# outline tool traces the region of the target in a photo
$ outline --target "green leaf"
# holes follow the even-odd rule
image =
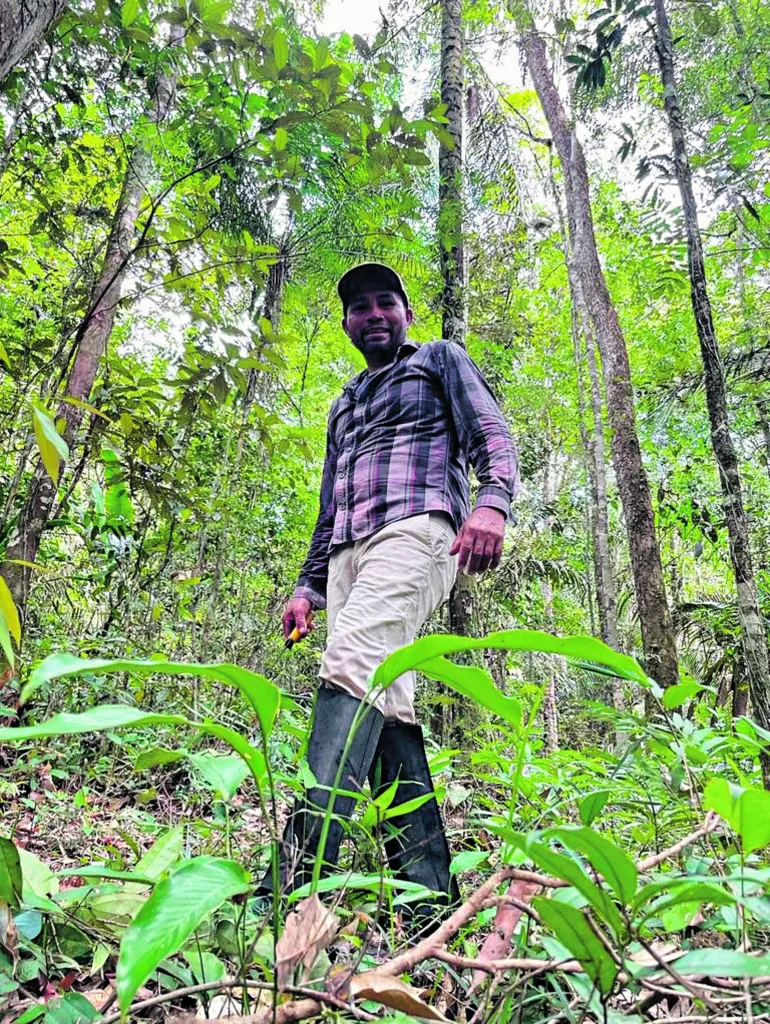
[[[186,675],[223,683],[239,688],[256,712],[265,737],[271,733],[279,705],[281,691],[262,675],[228,663],[216,664],[181,663],[147,659],[81,659],[66,653],[51,655],[34,669],[27,684],[22,691],[20,699],[23,703],[42,685],[54,679],[88,673],[100,673],[113,672],[161,673],[171,675]]]
[[[370,829],[377,825],[383,818],[384,813],[389,809],[396,795],[400,781],[397,778],[393,783],[380,793],[377,797],[370,801],[364,813],[361,818],[361,828]]]
[[[190,724],[181,716],[146,712],[126,705],[99,705],[81,713],[60,713],[45,721],[31,726],[15,727],[0,727],[0,742],[17,742],[23,740],[66,735],[72,735],[96,731],[106,731],[131,725],[140,726],[159,724]]]
[[[250,744],[237,732],[229,728],[216,723],[206,722],[197,727],[202,731],[225,741],[237,753],[241,756],[246,763],[256,783],[260,786],[267,773],[266,761],[264,755]]]
[[[664,692],[662,701],[665,708],[671,710],[679,707],[692,697],[701,692],[705,688],[696,682],[692,681],[687,681],[668,687]]]
[[[565,826],[549,830],[543,835],[556,838],[569,848],[584,855],[592,866],[605,880],[622,903],[627,904],[633,899],[637,888],[638,872],[633,862],[627,854],[597,832],[587,827]]]
[[[0,900],[6,903],[13,909],[19,909],[22,892],[23,879],[19,853],[14,843],[8,838],[0,837]]]
[[[279,72],[285,67],[288,62],[289,50],[287,40],[285,36],[280,30],[276,30],[273,39],[273,51],[276,67]]]
[[[226,900],[248,889],[249,875],[240,865],[228,860],[208,857],[197,857],[183,864],[174,874],[158,883],[152,894],[129,925],[122,940],[117,968],[116,983],[121,1011],[127,1013],[136,992],[163,959],[179,951],[201,923]]]
[[[489,851],[479,850],[465,850],[454,856],[450,865],[450,874],[454,875],[460,873],[472,870],[488,859],[489,855]]]
[[[407,893],[417,893],[421,894],[426,891],[426,887],[418,883],[394,878],[387,878],[378,873],[366,874],[355,872],[349,872],[329,876],[320,879],[315,888],[316,892],[321,893],[339,890],[362,889],[375,892],[388,889],[398,890]],[[308,882],[289,895],[287,901],[291,904],[310,894],[314,883]]]
[[[677,972],[682,975],[693,974],[705,974],[710,976],[730,978],[739,978],[765,976],[770,974],[770,954],[755,956],[735,950],[711,948],[690,951],[676,961]]]
[[[603,809],[609,798],[610,794],[610,790],[600,790],[589,794],[580,800],[578,806],[580,819],[583,825],[589,826]]]
[[[45,410],[35,404],[32,409],[34,431],[43,464],[45,468],[55,485],[59,482],[60,463],[68,458],[69,452],[68,446],[57,430],[54,422]]]
[[[517,728],[521,726],[522,712],[521,703],[515,698],[504,695],[496,687],[489,673],[479,667],[458,665],[446,658],[440,657],[421,664],[420,670],[430,678],[449,686],[487,709],[492,711]]]
[[[65,869],[56,872],[56,877],[74,877],[101,878],[113,880],[120,880],[134,882],[146,887],[153,884],[153,880],[135,871],[125,871],[112,869],[105,866],[95,865],[87,865],[79,868]]]
[[[561,655],[567,658],[595,662],[613,669],[618,677],[636,682],[645,688],[649,687],[648,679],[638,664],[629,656],[620,654],[602,642],[592,637],[579,636],[560,638],[544,632],[532,630],[508,630],[489,634],[481,638],[470,638],[444,634],[423,637],[388,656],[376,669],[373,679],[375,685],[387,686],[404,673],[436,658],[449,654],[486,648],[541,652]]]
[[[618,968],[602,941],[594,932],[581,911],[576,908],[555,900],[540,897],[533,900],[533,904],[544,924],[551,929],[556,937],[582,965],[587,974],[597,985],[604,996],[608,995],[612,990],[618,972]]]
[[[284,127],[280,126],[276,130],[274,142],[275,150],[277,151],[281,151],[285,150],[288,142],[288,133]]]
[[[5,580],[0,575],[0,615],[4,620],[10,634],[15,640],[17,645],[21,645],[21,625],[17,609],[10,591]]]
[[[82,994],[75,992],[68,992],[60,997],[55,997],[47,1003],[43,1024],[87,1024],[100,1020],[101,1016],[90,1002]]]
[[[135,867],[135,871],[142,874],[156,882],[180,859],[184,842],[184,825],[178,825],[162,834],[138,861]]]
[[[124,28],[132,24],[138,16],[139,12],[139,0],[124,0],[121,11],[121,23]]]
[[[731,786],[726,779],[711,779],[704,790],[704,807],[716,811],[740,836],[744,853],[748,854],[770,845],[770,793],[757,789],[742,789],[736,786]]]
[[[549,846],[540,842],[534,836],[524,836],[506,829],[490,826],[490,830],[499,834],[509,843],[525,851],[540,868],[573,886],[589,903],[602,920],[606,922],[618,937],[623,931],[622,920],[616,906],[605,891],[591,879],[577,861],[554,850]]]
[[[231,801],[236,794],[239,787],[249,773],[249,767],[239,755],[222,755],[205,752],[188,754],[188,759],[195,767],[209,787],[224,800]]]
[[[154,747],[139,754],[134,763],[134,770],[139,771],[143,771],[155,766],[177,762],[185,759],[187,755],[184,751],[173,750],[166,748]]]

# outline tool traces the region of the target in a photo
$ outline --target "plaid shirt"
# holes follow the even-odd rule
[[[327,444],[320,496],[320,512],[294,596],[307,598],[315,608],[324,608],[330,555],[332,548],[365,538],[391,522],[429,511],[448,512],[458,530],[470,512],[468,461],[474,467],[480,486],[475,506],[494,507],[507,516],[510,502],[518,489],[518,466],[515,446],[503,415],[483,377],[462,346],[440,340],[419,346],[408,341],[402,345],[394,363],[372,375],[364,370],[350,381],[332,405],[328,421]]]

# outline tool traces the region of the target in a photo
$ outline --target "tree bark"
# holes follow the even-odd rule
[[[466,273],[463,237],[463,144],[464,140],[463,119],[464,74],[463,61],[462,0],[442,0],[441,62],[441,100],[446,106],[447,130],[454,143],[451,147],[441,142],[439,150],[439,195],[438,240],[443,287],[442,300],[442,334],[444,339],[465,345],[466,323]]]
[[[20,63],[39,41],[52,23],[62,12],[66,5],[66,0],[0,0],[0,83]]]
[[[574,221],[574,258],[584,297],[595,332],[603,367],[611,435],[612,456],[625,517],[646,670],[662,686],[672,685],[678,680],[678,663],[674,636],[666,596],[659,548],[655,531],[651,497],[636,430],[634,401],[626,343],[607,286],[599,258],[593,225],[588,174],[582,147],[568,119],[548,64],[543,39],[528,25],[522,35],[523,50],[563,168],[568,208]]]
[[[704,368],[706,399],[713,447],[719,472],[723,509],[728,532],[731,561],[736,584],[743,656],[750,697],[758,723],[765,729],[770,728],[770,693],[767,639],[752,562],[748,520],[743,503],[741,482],[737,455],[730,432],[723,367],[708,292],[703,249],[684,130],[684,122],[676,87],[673,44],[667,12],[663,0],[655,0],[656,45],[663,88],[664,102],[672,144],[675,172],[682,202],[687,242],[692,305]],[[770,789],[770,758],[764,758],[763,769],[766,787]]]
[[[76,335],[75,353],[63,398],[57,409],[56,419],[63,421],[63,437],[70,447],[75,439],[84,414],[84,408],[65,402],[66,397],[87,402],[111,333],[131,252],[139,209],[152,169],[152,154],[144,144],[138,143],[129,156],[120,198],[116,208],[101,270],[89,298],[87,313]],[[10,540],[0,572],[8,586],[24,623],[31,573],[29,566],[17,562],[35,563],[42,535],[51,514],[56,495],[56,487],[38,459],[16,529]],[[174,98],[175,79],[168,75],[159,75],[151,99],[147,116],[150,123],[159,124],[167,115]],[[179,41],[181,28],[172,25],[171,45]]]

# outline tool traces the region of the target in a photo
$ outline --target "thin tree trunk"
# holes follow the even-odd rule
[[[446,106],[447,130],[453,141],[453,147],[441,142],[439,150],[439,211],[438,234],[440,260],[443,284],[442,303],[442,334],[444,339],[465,345],[466,323],[466,301],[465,256],[463,238],[463,144],[464,138],[463,119],[464,72],[463,65],[462,0],[442,0],[441,64],[441,100]]]
[[[66,5],[66,0],[0,0],[0,83],[20,63],[39,41],[52,23],[62,12]]]
[[[463,166],[464,144],[464,84],[462,10],[462,0],[442,0],[440,91],[441,100],[446,106],[447,130],[453,141],[451,146],[440,143],[438,164],[439,178],[438,245],[443,286],[441,302],[443,338],[465,347],[467,322],[466,262],[463,237],[464,223],[464,177]],[[466,575],[459,575],[449,600],[450,628],[455,633],[468,636],[473,634],[474,598],[472,583]],[[442,701],[434,718],[433,727],[447,742],[453,725],[453,708],[456,704],[466,717],[474,713],[475,707],[468,699],[453,697],[452,702]],[[439,685],[439,693],[449,692]]]
[[[770,729],[770,687],[766,631],[758,596],[751,555],[748,519],[744,509],[738,461],[729,427],[723,367],[707,287],[704,256],[684,130],[684,121],[677,94],[671,29],[663,0],[655,0],[657,35],[656,42],[665,106],[672,143],[675,170],[682,203],[688,250],[688,265],[693,310],[704,368],[706,397],[713,447],[717,463],[722,493],[722,503],[729,537],[731,561],[737,589],[742,648],[750,696],[757,721],[764,729]],[[765,784],[770,790],[770,757],[763,760]]]
[[[110,336],[120,298],[136,226],[139,209],[152,169],[152,157],[149,149],[139,142],[129,157],[120,198],[114,214],[109,238],[100,274],[89,299],[88,312],[76,336],[76,351],[63,398],[73,398],[81,402],[87,401]],[[55,502],[56,488],[51,478],[38,460],[17,526],[7,548],[5,559],[34,563],[43,533]],[[24,622],[31,572],[29,566],[6,561],[0,571],[8,586]],[[174,97],[175,78],[161,74],[157,80],[148,111],[148,120],[158,125],[167,115]],[[55,416],[64,422],[63,437],[70,446],[75,439],[84,414],[83,408],[62,400]],[[181,27],[171,26],[171,45],[181,39]]]
[[[546,656],[546,686],[543,710],[545,722],[545,744],[547,753],[554,753],[559,748],[558,723],[558,700],[556,684],[556,668],[554,656]],[[546,627],[549,631],[553,629],[554,616],[553,597],[553,588],[550,580],[545,578],[542,587]],[[549,453],[546,459],[543,486],[543,501],[546,508],[550,506],[552,498],[551,459],[549,443]],[[549,514],[546,518],[546,525],[549,531],[553,529],[553,516]],[[550,435],[550,428],[546,436]]]
[[[522,37],[523,50],[563,168],[568,207],[575,226],[573,243],[575,263],[602,359],[612,442],[612,456],[625,517],[641,629],[646,671],[663,686],[673,685],[678,680],[678,666],[675,642],[666,596],[659,547],[655,532],[651,497],[636,430],[634,401],[626,343],[606,283],[600,262],[593,226],[588,175],[582,148],[568,119],[548,65],[544,42],[528,25]]]

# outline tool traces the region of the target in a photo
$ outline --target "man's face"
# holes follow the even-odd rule
[[[370,368],[384,367],[393,361],[399,348],[406,338],[407,329],[413,320],[412,310],[405,307],[403,300],[398,293],[382,288],[375,288],[358,293],[349,303],[342,324],[344,330],[354,344],[363,354]]]

